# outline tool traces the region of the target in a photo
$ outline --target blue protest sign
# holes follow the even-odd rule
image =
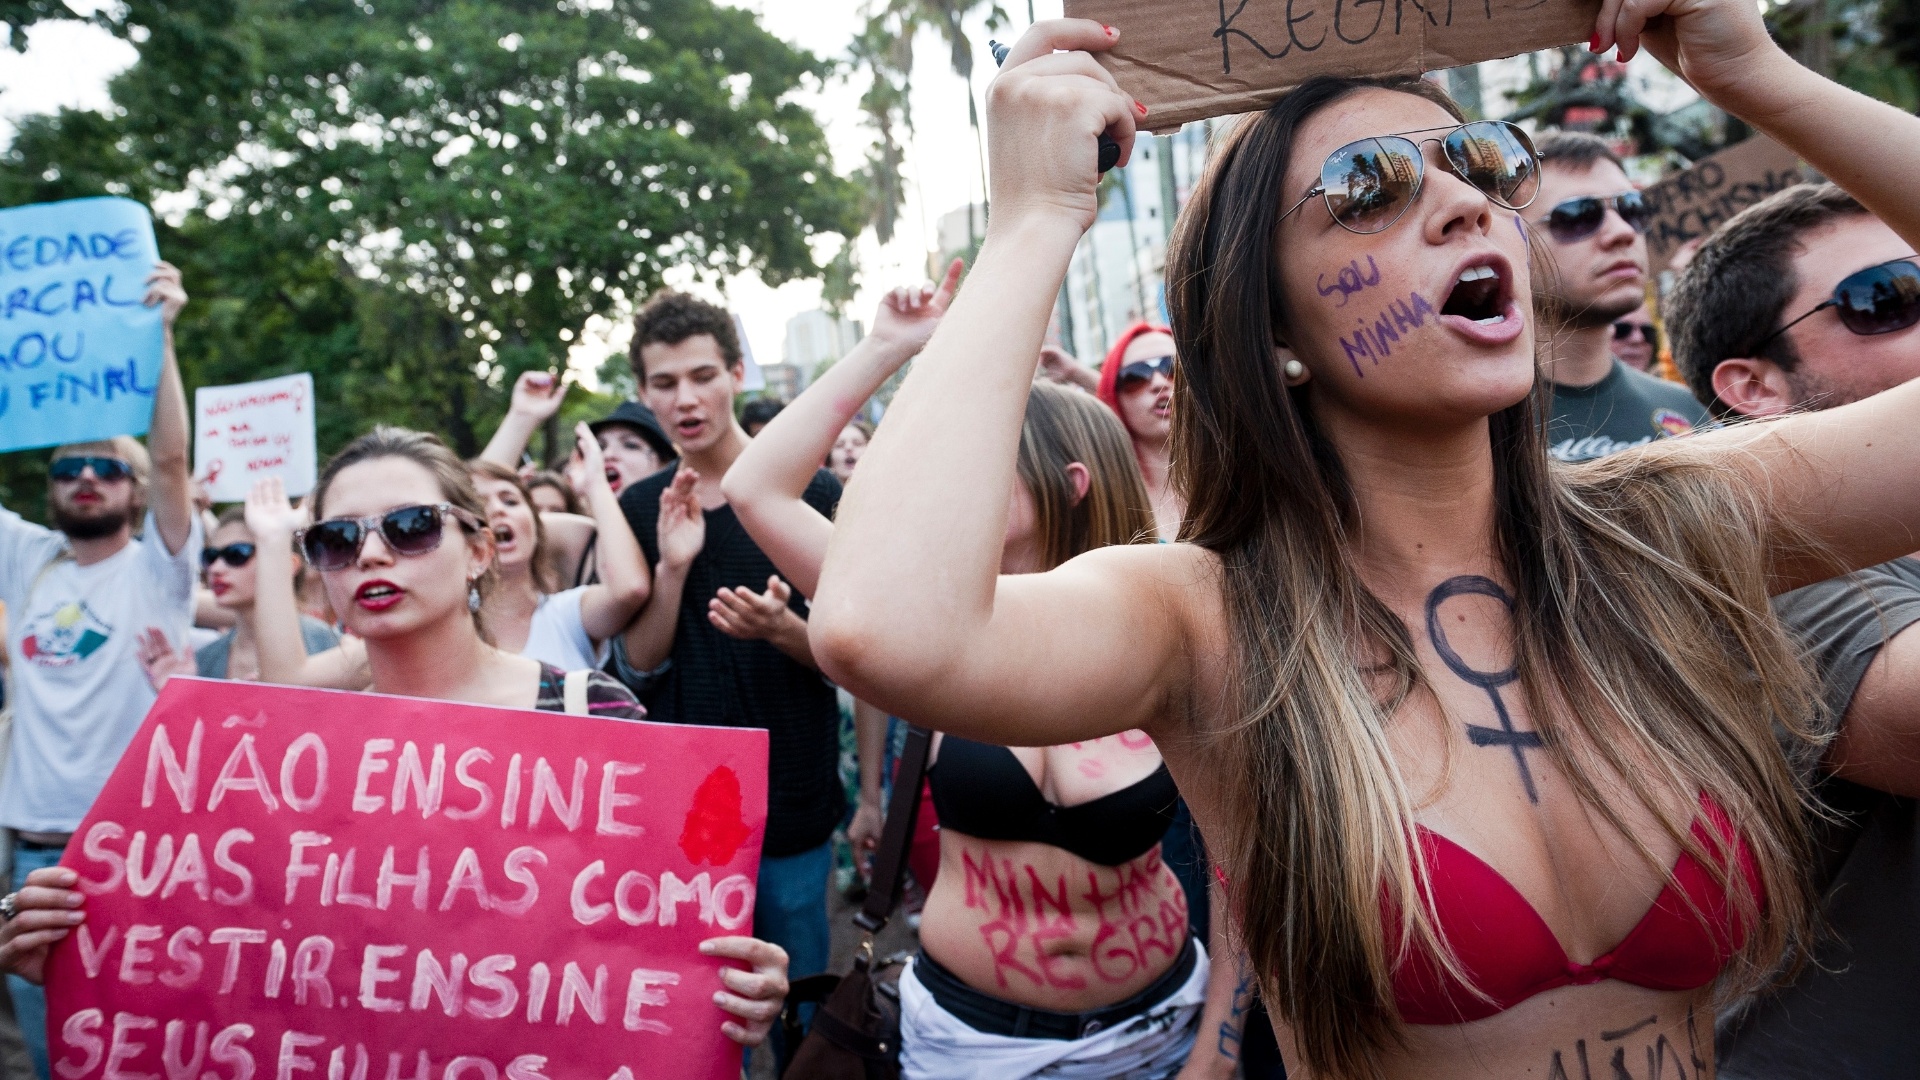
[[[163,334],[161,310],[144,304],[145,283],[159,257],[149,210],[125,198],[99,197],[0,209],[0,451],[143,433],[149,426],[162,359]]]

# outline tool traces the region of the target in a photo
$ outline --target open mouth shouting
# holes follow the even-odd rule
[[[354,601],[362,609],[368,611],[382,611],[392,607],[404,598],[404,589],[390,582],[376,579],[364,583],[357,588],[354,595]]]
[[[1516,338],[1525,326],[1513,297],[1511,266],[1498,254],[1488,253],[1471,257],[1456,273],[1440,310],[1441,322],[1468,339],[1481,344],[1503,344]]]

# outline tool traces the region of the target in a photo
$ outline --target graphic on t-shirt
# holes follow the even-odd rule
[[[1692,422],[1681,414],[1669,408],[1662,407],[1654,409],[1652,416],[1653,425],[1670,437],[1682,435],[1694,430]]]
[[[21,647],[22,656],[40,667],[55,668],[68,666],[85,659],[106,643],[112,632],[110,627],[90,610],[83,601],[71,601],[35,618],[28,623]]]

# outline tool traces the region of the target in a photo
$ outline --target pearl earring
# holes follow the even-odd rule
[[[1306,370],[1302,362],[1296,359],[1288,359],[1283,366],[1283,371],[1287,380],[1298,380],[1304,377]]]

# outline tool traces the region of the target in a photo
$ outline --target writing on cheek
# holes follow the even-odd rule
[[[992,957],[998,986],[1009,988],[1011,975],[1042,988],[1084,990],[1088,979],[1066,961],[1084,958],[1095,977],[1106,983],[1124,982],[1151,964],[1155,954],[1172,960],[1184,945],[1188,918],[1184,895],[1177,885],[1165,887],[1172,876],[1160,861],[1158,849],[1122,867],[1090,867],[1082,899],[1093,905],[1094,917],[1075,912],[1068,875],[1057,872],[1045,878],[1035,866],[996,856],[981,848],[962,850],[965,906],[992,917],[978,928],[983,942]],[[1092,931],[1091,947],[1078,946]]]
[[[1685,1054],[1666,1033],[1659,1033],[1633,1053],[1622,1043],[1658,1022],[1658,1016],[1651,1016],[1621,1029],[1600,1031],[1591,1048],[1587,1039],[1577,1039],[1572,1050],[1554,1049],[1549,1065],[1546,1080],[1705,1080],[1709,1075],[1707,1063],[1701,1057],[1695,1040],[1692,1008],[1688,1013]]]
[[[1340,339],[1340,345],[1356,376],[1364,378],[1365,373],[1359,361],[1365,359],[1377,366],[1381,358],[1391,355],[1393,346],[1399,342],[1402,336],[1423,327],[1429,318],[1438,319],[1438,312],[1425,297],[1417,292],[1391,302],[1379,311],[1371,320],[1361,319],[1355,332]]]
[[[1339,270],[1331,284],[1323,273],[1316,279],[1316,289],[1323,298],[1336,295],[1341,297],[1335,307],[1345,307],[1351,296],[1380,283],[1381,277],[1379,269],[1372,256],[1367,256],[1368,271],[1364,273],[1360,270],[1357,260],[1350,262],[1349,266]]]

